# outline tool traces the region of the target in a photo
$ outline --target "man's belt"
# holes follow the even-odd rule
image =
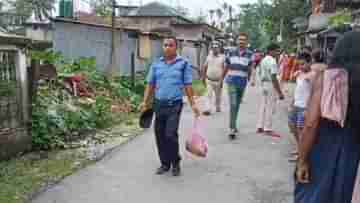
[[[220,82],[221,80],[221,78],[217,79],[212,78],[208,76],[207,75],[207,79],[214,82]]]
[[[248,73],[244,71],[240,70],[229,70],[228,73],[228,75],[234,76],[247,77],[248,77]]]
[[[183,100],[182,99],[174,100],[169,100],[159,99],[155,99],[154,102],[156,106],[165,107],[169,107],[176,106],[183,103]]]

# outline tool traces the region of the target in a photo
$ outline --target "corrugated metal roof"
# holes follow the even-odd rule
[[[6,32],[6,29],[0,26],[0,32]]]
[[[13,34],[8,33],[1,31],[0,32],[0,37],[5,38],[21,39],[24,40],[30,40],[30,39],[23,36],[21,36]]]
[[[52,47],[52,42],[42,41],[37,40],[33,40],[24,36],[22,36],[5,32],[0,31],[0,44],[11,45],[17,45],[23,47],[29,47],[40,50],[45,49]]]
[[[96,22],[88,20],[83,20],[85,19],[80,20],[78,19],[62,18],[58,17],[53,19],[52,20],[52,21],[57,22],[64,22],[69,23],[80,24],[94,26],[108,28],[112,28],[111,24],[104,22]],[[123,27],[117,24],[115,27],[117,29],[122,29],[126,31],[139,31],[138,29],[134,28],[127,27]]]
[[[189,27],[196,26],[205,26],[210,29],[212,29],[217,32],[221,33],[222,31],[214,26],[211,25],[206,23],[173,23],[170,25],[179,26]]]
[[[336,3],[344,3],[348,4],[353,3],[360,3],[360,0],[336,0]]]
[[[153,3],[149,3],[130,12],[129,12],[127,16],[145,16],[143,17],[150,16],[158,16],[156,17],[162,16],[166,17],[177,16],[182,16],[182,15],[172,8],[159,2],[151,2]]]

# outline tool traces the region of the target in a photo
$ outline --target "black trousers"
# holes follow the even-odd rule
[[[157,148],[160,159],[162,165],[166,166],[170,166],[179,163],[181,159],[179,152],[179,142],[178,137],[179,139],[178,131],[181,113],[183,105],[184,104],[180,103],[172,106],[160,105],[156,105],[155,110],[155,133]]]

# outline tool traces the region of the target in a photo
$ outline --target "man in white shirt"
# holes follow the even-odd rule
[[[281,137],[273,131],[272,127],[272,123],[273,115],[275,112],[276,99],[284,100],[284,96],[280,88],[279,82],[277,78],[279,72],[279,68],[277,62],[277,58],[279,55],[280,47],[276,44],[270,44],[267,49],[268,52],[266,56],[261,62],[258,72],[258,76],[261,88],[262,95],[262,99],[259,113],[259,117],[257,127],[257,133],[264,133],[267,135],[274,137]]]
[[[217,112],[221,112],[221,106],[222,88],[223,84],[222,77],[224,70],[225,57],[224,55],[220,53],[220,43],[216,41],[212,43],[211,51],[207,58],[203,68],[203,74],[202,76],[204,83],[208,84],[207,85],[207,102],[206,109],[204,112],[205,115],[210,115],[212,110],[212,104],[215,103],[216,111]],[[215,101],[214,103],[213,99],[215,95]]]

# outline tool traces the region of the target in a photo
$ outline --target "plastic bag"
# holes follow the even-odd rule
[[[354,189],[352,203],[360,203],[360,165],[359,165],[357,177]]]
[[[199,118],[194,121],[194,125],[193,128],[191,132],[186,139],[186,144],[185,142],[186,148],[186,150],[192,154],[201,157],[206,157],[208,152],[208,144],[207,139],[203,136],[202,131],[201,132],[202,127],[200,124]]]

